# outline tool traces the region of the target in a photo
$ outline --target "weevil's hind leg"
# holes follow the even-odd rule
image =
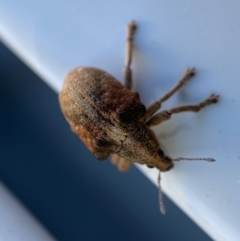
[[[196,105],[187,105],[176,107],[166,111],[166,110],[159,113],[155,115],[145,123],[149,126],[152,126],[160,124],[162,122],[170,119],[172,114],[176,114],[178,113],[190,111],[191,112],[197,112],[201,110],[203,108],[207,106],[218,102],[219,96],[214,94],[213,94],[208,97],[208,98]]]
[[[132,163],[126,159],[123,158],[118,156],[117,154],[114,154],[111,156],[111,160],[112,164],[116,165],[119,171],[125,172],[126,171],[130,168]]]
[[[127,27],[127,34],[126,51],[125,62],[124,75],[125,87],[129,89],[133,88],[132,87],[132,72],[130,67],[131,65],[132,60],[133,44],[134,36],[136,28],[137,27],[134,21],[133,21],[129,23]]]
[[[161,104],[168,99],[176,92],[190,79],[196,74],[195,72],[195,68],[188,68],[185,72],[184,74],[171,90],[169,91],[165,94],[157,101],[153,102],[147,109],[146,113],[144,117],[144,120],[148,120],[153,114],[161,108]]]

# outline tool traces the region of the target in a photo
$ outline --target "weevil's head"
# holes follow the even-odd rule
[[[147,166],[150,168],[156,168],[160,170],[162,172],[168,171],[168,170],[172,169],[174,165],[172,159],[164,154],[163,150],[159,149],[156,153],[153,158]]]

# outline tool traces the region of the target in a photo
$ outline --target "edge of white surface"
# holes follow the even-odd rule
[[[183,211],[200,227],[214,240],[219,240],[223,241],[232,240],[236,240],[235,231],[230,228],[226,228],[229,226],[222,222],[213,222],[210,220],[219,220],[215,216],[211,209],[206,209],[206,206],[203,207],[201,201],[194,199],[191,195],[191,201],[194,205],[188,202],[184,196],[174,196],[171,189],[171,185],[166,184],[162,186],[163,192]],[[158,172],[157,170],[146,170],[146,167],[138,165],[139,170],[144,174],[152,181],[154,185],[158,186],[156,179]],[[164,180],[165,173],[161,173],[161,179]],[[200,208],[196,209],[196,207],[197,206]],[[168,210],[165,211],[168,212]],[[227,231],[227,236],[226,234]]]
[[[8,30],[0,23],[0,41],[2,42],[17,56],[28,66],[46,82],[55,92],[60,92],[61,86],[61,82],[56,79],[55,75],[53,75],[44,68],[43,67],[42,63],[40,62],[35,58],[33,57],[32,53],[27,51],[27,45],[26,47],[24,43],[21,43],[17,37],[18,36],[14,36],[14,33],[10,31],[6,31]]]
[[[1,240],[10,241],[20,240],[29,241],[35,240],[36,241],[55,241],[56,239],[52,237],[44,227],[28,212],[25,208],[0,181],[0,212],[1,216],[0,221],[0,226]]]

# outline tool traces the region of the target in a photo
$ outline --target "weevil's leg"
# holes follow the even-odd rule
[[[126,159],[122,158],[121,157],[117,166],[119,171],[125,172],[126,171],[131,167],[132,163]]]
[[[126,159],[123,158],[118,156],[117,154],[114,154],[111,156],[111,160],[112,164],[116,165],[118,168],[118,170],[123,172],[128,170],[130,167],[132,163]]]
[[[134,21],[133,21],[129,23],[127,27],[127,34],[126,51],[125,62],[124,75],[125,87],[129,89],[133,88],[132,87],[132,72],[130,67],[131,65],[132,58],[133,44],[134,36],[136,28],[136,25]]]
[[[146,113],[144,117],[144,120],[148,120],[153,114],[161,108],[161,104],[168,99],[184,85],[189,79],[195,75],[195,69],[193,68],[188,68],[185,72],[183,76],[181,78],[170,91],[169,91],[164,95],[157,101],[153,102],[147,109]]]
[[[160,124],[162,122],[170,119],[172,114],[175,114],[188,111],[193,112],[197,112],[203,108],[207,106],[218,102],[219,96],[214,94],[213,94],[208,97],[208,98],[196,105],[187,105],[176,107],[166,111],[163,111],[155,115],[145,123],[149,126],[152,126]]]
[[[112,154],[111,157],[111,162],[113,165],[117,165],[119,161],[120,157],[116,154]]]
[[[160,212],[163,214],[167,213],[166,212],[165,206],[164,205],[162,192],[161,187],[160,181],[161,181],[160,171],[159,170],[158,181],[158,187],[159,191],[158,189],[159,193],[158,192],[159,196],[159,204]]]

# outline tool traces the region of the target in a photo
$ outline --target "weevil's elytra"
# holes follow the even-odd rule
[[[106,72],[97,68],[89,67],[80,67],[73,70],[68,74],[65,80],[62,91],[59,96],[59,99],[62,111],[74,132],[78,135],[97,159],[102,160],[108,158],[111,154],[112,163],[118,166],[119,170],[124,171],[128,169],[133,162],[146,165],[151,168],[154,167],[161,171],[167,171],[173,167],[173,161],[177,161],[183,158],[172,159],[162,150],[159,142],[150,127],[161,123],[170,119],[173,114],[189,111],[196,112],[209,105],[216,103],[218,100],[218,95],[213,94],[198,104],[180,106],[159,112],[158,111],[161,107],[162,103],[171,97],[176,92],[190,79],[195,75],[195,69],[191,68],[187,69],[176,85],[159,99],[146,108],[140,100],[139,94],[131,90],[132,84],[132,76],[131,65],[134,34],[136,30],[136,24],[132,21],[128,26],[128,31],[126,47],[126,55],[124,73],[125,84],[123,85],[112,76]],[[202,160],[211,161],[208,158]]]

